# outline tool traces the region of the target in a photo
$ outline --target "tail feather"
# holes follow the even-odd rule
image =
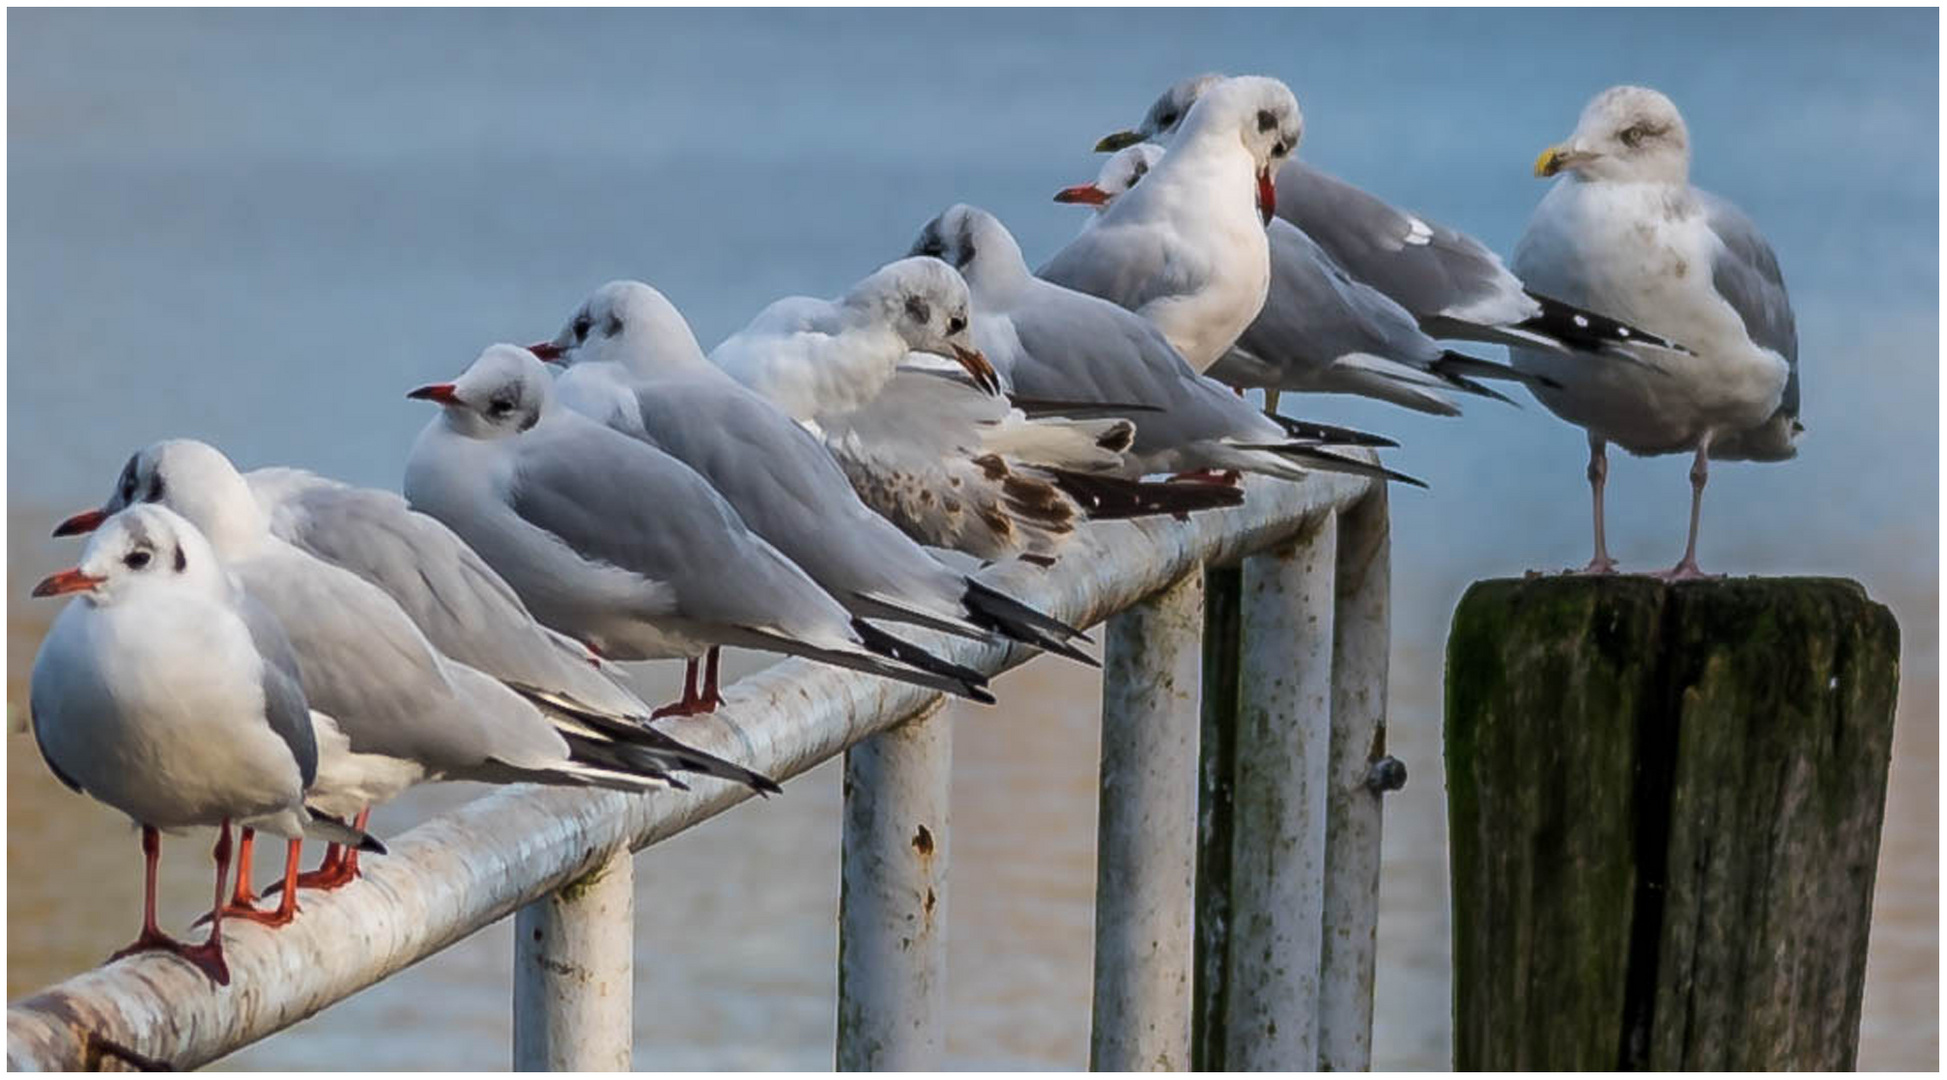
[[[683,743],[650,726],[648,716],[618,717],[584,708],[521,685],[508,684],[537,704],[570,743],[572,757],[627,772],[638,771],[649,777],[665,777],[669,771],[693,772],[743,784],[765,795],[782,789],[770,778]]]
[[[859,619],[854,619],[852,624],[868,651],[878,656],[893,660],[913,670],[902,670],[889,666],[884,670],[868,669],[884,675],[951,693],[985,704],[994,704],[996,700],[986,689],[987,676],[970,668],[950,662]]]
[[[1164,514],[1179,516],[1194,512],[1241,505],[1244,493],[1239,489],[1211,485],[1140,481],[1053,468],[1042,469],[1064,493],[1081,506],[1090,520],[1116,520]]]
[[[963,602],[975,619],[1011,639],[1096,667],[1100,666],[1099,662],[1068,643],[1077,640],[1093,643],[1084,632],[976,580],[969,579]]]
[[[1521,371],[1508,365],[1449,350],[1429,366],[1432,371],[1444,377],[1460,376],[1469,378],[1519,382],[1525,385],[1560,389],[1560,383],[1543,375]]]
[[[310,819],[305,830],[306,836],[373,854],[385,854],[388,850],[379,839],[339,818],[312,807],[306,806]]]
[[[1409,475],[1397,472],[1377,463],[1340,455],[1319,446],[1295,444],[1236,444],[1239,449],[1267,451],[1311,469],[1391,480],[1422,488],[1429,488],[1425,482]]]

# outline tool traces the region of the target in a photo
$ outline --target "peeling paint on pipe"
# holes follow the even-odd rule
[[[520,1071],[630,1071],[632,1043],[634,874],[631,853],[618,850],[589,874],[520,909],[516,917],[513,1011],[514,1021],[514,1068]]]

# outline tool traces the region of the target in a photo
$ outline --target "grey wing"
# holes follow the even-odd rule
[[[1384,293],[1353,278],[1302,229],[1275,218],[1268,230],[1272,256],[1271,292],[1259,317],[1245,333],[1239,345],[1269,362],[1294,359],[1302,365],[1326,364],[1350,354],[1369,354],[1416,365],[1430,364],[1442,354],[1438,345],[1423,333],[1411,314]]]
[[[1167,255],[1159,231],[1139,223],[1121,224],[1105,221],[1079,235],[1047,261],[1034,275],[1042,279],[1116,304],[1133,312],[1156,298],[1192,291],[1191,284]]]
[[[317,776],[318,754],[308,703],[303,688],[299,660],[282,625],[270,611],[245,591],[237,590],[237,609],[250,634],[263,666],[262,676],[266,721],[290,748],[299,766],[304,786],[308,788]]]
[[[846,622],[842,609],[781,553],[754,533],[703,477],[668,453],[569,413],[552,425],[546,439],[531,442],[519,458],[510,495],[511,508],[521,519],[551,535],[581,555],[666,585],[676,598],[677,617],[794,635],[835,618]]]
[[[1705,212],[1705,222],[1721,244],[1712,265],[1713,288],[1736,310],[1753,342],[1782,356],[1787,362],[1789,374],[1780,410],[1793,418],[1799,413],[1798,350],[1794,315],[1774,252],[1754,223],[1732,203],[1706,192],[1695,190]]]
[[[1358,188],[1293,159],[1280,169],[1277,214],[1305,231],[1354,277],[1386,293],[1419,319],[1444,317],[1494,325],[1517,322],[1538,312],[1538,307],[1495,253],[1471,237],[1443,225],[1409,214]]]

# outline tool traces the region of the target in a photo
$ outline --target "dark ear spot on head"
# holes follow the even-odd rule
[[[1260,109],[1257,114],[1257,124],[1259,132],[1268,132],[1277,126],[1277,120],[1273,112],[1267,109]]]
[[[524,415],[517,429],[520,432],[526,432],[535,426],[539,419],[540,415],[539,410],[534,410]]]
[[[183,549],[179,544],[174,551],[174,567],[175,571],[180,573],[186,569],[187,560]]]
[[[164,481],[162,475],[158,472],[153,475],[145,501],[153,503],[161,500],[164,493]]]
[[[625,327],[618,314],[611,313],[604,324],[603,333],[605,337],[615,337],[620,335]]]
[[[908,316],[916,322],[924,324],[930,320],[930,310],[925,300],[917,296],[908,296],[905,302],[905,310]]]

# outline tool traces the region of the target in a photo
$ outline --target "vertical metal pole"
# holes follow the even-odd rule
[[[944,1042],[951,723],[937,700],[920,714],[850,749],[845,758],[836,1068],[847,1071],[924,1071],[937,1069]]]
[[[1205,569],[1202,690],[1200,707],[1198,833],[1195,892],[1195,963],[1191,1069],[1202,1072],[1224,1072],[1227,948],[1229,925],[1236,730],[1240,688],[1240,634],[1241,568],[1235,565]]]
[[[1099,1071],[1184,1070],[1189,1067],[1192,991],[1196,781],[1202,577],[1195,571],[1110,621],[1105,645],[1100,806],[1098,829],[1093,1010],[1089,1065]]]
[[[521,1071],[630,1071],[632,1042],[633,868],[631,853],[623,849],[583,877],[517,912],[514,1000],[514,1067]]]
[[[1309,1071],[1316,1070],[1329,755],[1336,523],[1328,514],[1286,548],[1246,559],[1243,572],[1241,704],[1237,739],[1225,1066],[1236,1071]]]
[[[1336,590],[1331,677],[1332,715],[1320,1005],[1319,1068],[1336,1071],[1364,1071],[1370,1068],[1382,835],[1382,792],[1403,782],[1405,769],[1385,756],[1389,646],[1390,549],[1387,491],[1377,484],[1371,494],[1340,513],[1337,542]]]

